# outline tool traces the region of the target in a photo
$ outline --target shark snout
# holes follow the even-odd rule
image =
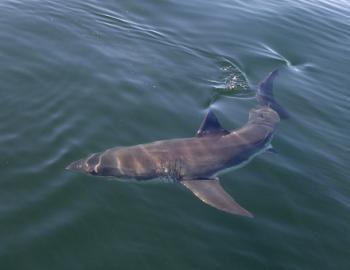
[[[70,164],[65,168],[66,170],[75,171],[79,171],[83,172],[87,171],[87,167],[85,161],[85,159],[82,159],[75,161]]]

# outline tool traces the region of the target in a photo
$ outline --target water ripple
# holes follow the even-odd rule
[[[115,266],[134,268],[209,269],[239,268],[250,269],[347,269],[349,255],[344,247],[349,246],[349,222],[350,200],[348,154],[348,66],[350,23],[350,6],[348,1],[274,1],[158,1],[94,1],[51,1],[1,1],[0,6],[0,52],[1,64],[0,135],[1,152],[0,207],[1,218],[0,269],[21,269],[72,268],[97,269]],[[284,69],[276,81],[276,97],[290,112],[292,118],[279,124],[273,143],[279,155],[261,155],[244,168],[220,176],[225,189],[243,205],[256,214],[256,219],[249,220],[219,212],[201,203],[181,186],[161,184],[141,185],[109,181],[80,174],[68,173],[64,169],[68,163],[85,155],[121,144],[129,145],[160,139],[192,135],[210,105],[227,126],[240,126],[245,123],[248,110],[256,104],[253,98],[257,84],[266,74],[277,67]]]

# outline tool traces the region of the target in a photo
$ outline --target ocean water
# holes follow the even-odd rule
[[[2,0],[0,6],[0,270],[45,269],[288,269],[325,269],[350,270],[350,215],[349,125],[350,94],[350,2],[345,0],[245,1],[224,0],[132,1],[111,1],[78,0],[66,1]],[[256,86],[275,67],[283,68],[275,84],[276,98],[288,109],[291,118],[279,124],[272,143],[279,154],[261,154],[245,167],[220,175],[223,187],[244,207],[256,215],[254,219],[230,215],[203,204],[181,185],[165,183],[131,183],[73,173],[63,170],[67,164],[90,153],[121,145],[130,145],[164,139],[193,136],[210,107],[227,129],[238,128],[246,122],[250,108],[254,107]]]

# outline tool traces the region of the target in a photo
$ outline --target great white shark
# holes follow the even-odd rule
[[[79,171],[98,176],[113,176],[119,178],[142,180],[148,180],[156,178],[165,178],[181,184],[188,188],[196,196],[205,203],[228,213],[241,215],[249,217],[254,217],[251,213],[239,205],[222,187],[217,176],[219,173],[231,168],[237,168],[245,164],[257,155],[271,148],[271,142],[275,128],[281,119],[288,118],[288,113],[282,106],[275,101],[273,93],[273,81],[279,71],[276,69],[267,76],[259,85],[256,96],[257,106],[250,110],[248,122],[240,128],[229,131],[223,128],[212,111],[208,112],[195,137],[165,140],[131,146],[112,148],[99,153],[92,154],[85,158],[73,162],[65,169]]]

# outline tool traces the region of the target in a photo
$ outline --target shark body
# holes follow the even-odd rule
[[[102,152],[92,154],[86,158],[75,161],[69,165],[66,169],[85,172],[92,175],[107,176],[114,176],[120,178],[132,178],[138,180],[148,180],[161,177],[183,184],[205,203],[228,213],[241,215],[249,217],[253,216],[250,212],[239,205],[221,186],[217,174],[227,169],[239,167],[246,163],[258,154],[268,149],[276,126],[281,118],[288,118],[287,112],[274,99],[272,91],[272,83],[278,71],[274,70],[260,85],[257,94],[258,106],[250,110],[248,122],[241,128],[230,131],[223,128],[212,111],[208,112],[195,137],[166,140],[132,146],[112,148]]]

